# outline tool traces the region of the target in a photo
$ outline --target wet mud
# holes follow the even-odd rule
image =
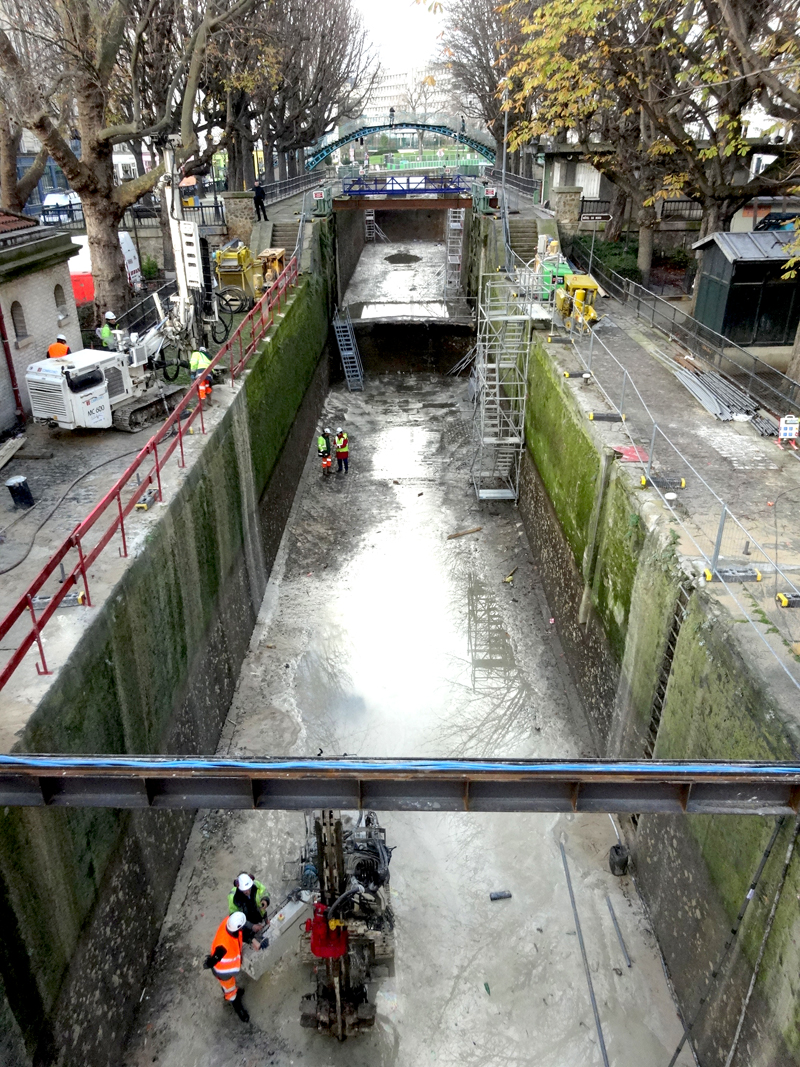
[[[478,505],[469,480],[471,409],[463,380],[407,373],[368,378],[365,393],[349,394],[339,385],[327,397],[323,421],[347,429],[350,440],[350,472],[323,477],[315,451],[310,450],[218,752],[234,756],[289,755],[568,757],[593,754],[590,739],[517,509],[511,504]],[[611,876],[606,855],[616,836],[608,817],[390,812],[381,815],[393,853],[391,886],[397,938],[395,974],[377,979],[369,993],[379,1009],[374,1032],[343,1043],[299,1026],[300,997],[311,990],[310,974],[292,949],[259,982],[243,981],[252,1023],[244,1026],[223,1002],[216,982],[201,965],[234,875],[249,869],[270,886],[274,904],[289,889],[304,830],[301,812],[208,812],[197,817],[125,1062],[126,1067],[219,1067],[225,1065],[417,1067],[422,1063],[501,1067],[513,1062],[551,1067],[602,1064],[558,846],[565,842],[609,1056],[615,1067],[635,1067],[667,1061],[681,1033],[652,934],[631,882]],[[610,893],[633,963],[627,970],[608,913],[605,896]],[[511,900],[489,901],[493,890],[511,890]],[[478,526],[480,532],[449,540],[448,535]]]

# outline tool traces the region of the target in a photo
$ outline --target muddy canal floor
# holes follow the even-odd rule
[[[602,1064],[558,843],[566,847],[606,1044],[614,1067],[666,1064],[681,1032],[655,943],[630,879],[612,878],[606,860],[615,832],[607,816],[386,813],[381,818],[394,853],[391,868],[397,947],[394,976],[379,979],[370,992],[379,1012],[374,1032],[344,1043],[299,1027],[299,999],[313,987],[293,948],[257,983],[244,979],[251,1024],[243,1025],[223,1001],[216,981],[201,966],[235,874],[248,869],[269,885],[275,904],[292,885],[287,867],[298,855],[303,835],[302,813],[209,812],[196,820],[125,1061],[126,1067],[211,1067],[308,1064],[312,1067],[415,1067],[427,1063],[504,1067],[511,1063],[556,1067]],[[397,373],[371,379],[362,395],[335,389],[328,398],[325,421],[349,429],[351,472],[323,479],[312,448],[219,749],[230,756],[295,755],[564,757],[593,753],[517,511],[511,504],[478,506],[469,482],[469,408],[464,381]],[[634,965],[626,968],[605,902],[609,893]],[[489,893],[508,888],[513,899],[491,903]],[[476,526],[481,532],[449,541],[447,535]]]

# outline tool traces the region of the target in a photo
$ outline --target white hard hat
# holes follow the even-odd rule
[[[58,333],[55,340],[60,341],[66,343],[67,339],[65,335],[62,333]]]
[[[227,930],[231,933],[236,933],[244,927],[246,922],[246,916],[241,912],[238,911],[231,914],[228,918],[226,924]]]
[[[339,427],[338,427],[336,432],[338,433],[342,433],[343,432],[343,428],[341,426]]]
[[[326,428],[323,430],[323,434],[330,434],[331,432],[332,431],[328,428]]]
[[[237,880],[238,888],[244,891],[247,891],[253,887],[253,879],[248,873],[241,873]]]
[[[105,312],[105,319],[108,320],[115,320],[116,318],[116,314],[110,311]]]

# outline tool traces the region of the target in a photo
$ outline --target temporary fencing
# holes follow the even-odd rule
[[[42,632],[71,590],[80,589],[85,606],[92,606],[88,570],[119,534],[119,555],[127,558],[128,548],[125,521],[145,495],[154,493],[157,500],[162,501],[161,472],[177,451],[179,468],[185,467],[184,439],[194,423],[199,422],[201,433],[205,433],[203,400],[206,380],[217,367],[226,367],[232,384],[246,367],[258,345],[274,322],[276,309],[280,311],[289,291],[297,282],[297,260],[293,257],[279,276],[241,323],[231,337],[218,351],[205,371],[195,380],[173,412],[145,445],[107,493],[61,545],[0,623],[0,643],[21,622],[30,616],[30,625],[0,673],[0,690],[4,687],[34,645],[38,648],[37,674],[52,674],[48,666],[42,641]],[[60,583],[38,614],[35,599],[56,574],[61,574]],[[87,545],[87,539],[93,531],[100,536],[91,546]]]

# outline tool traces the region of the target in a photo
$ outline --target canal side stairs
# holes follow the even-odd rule
[[[348,308],[346,306],[343,310],[337,309],[334,316],[333,324],[348,388],[351,391],[363,391],[363,368]]]
[[[523,263],[528,264],[534,260],[537,253],[538,231],[537,221],[533,219],[509,218],[509,233],[511,248]]]

